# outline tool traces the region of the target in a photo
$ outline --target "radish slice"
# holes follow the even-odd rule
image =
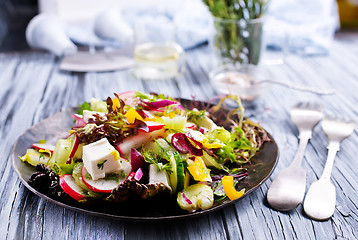
[[[151,132],[162,129],[165,125],[165,124],[157,122],[151,121],[147,121],[145,122],[149,129],[149,132]]]
[[[84,167],[82,167],[81,174],[83,181],[89,189],[95,192],[98,192],[109,193],[116,187],[120,184],[117,180],[112,180],[114,179],[109,180],[101,179],[95,180],[89,179],[87,173],[87,169]],[[126,179],[124,177],[122,182]]]
[[[206,134],[208,131],[208,129],[201,127],[200,126],[199,130],[202,134]]]
[[[42,143],[34,143],[33,142],[32,147],[38,150],[47,150],[51,152],[52,154],[55,148],[55,146],[53,145]]]
[[[119,152],[124,156],[128,158],[130,155],[132,147],[133,148],[138,148],[148,141],[159,137],[163,135],[165,131],[164,127],[162,129],[151,132],[146,133],[146,132],[141,131],[136,135],[131,136],[125,139],[120,143],[116,146]]]
[[[83,193],[83,189],[79,186],[76,183],[72,175],[68,174],[66,174],[60,177],[60,185],[61,187],[64,191],[66,193],[71,197],[77,201],[81,200],[86,197],[85,196]]]
[[[197,125],[196,124],[191,122],[187,122],[186,124],[186,128],[190,129],[195,130],[197,129]]]
[[[151,119],[155,119],[156,118],[155,115],[154,115],[149,111],[145,110],[141,110],[140,112],[144,115],[142,117]]]
[[[124,92],[118,95],[118,97],[120,97],[126,104],[127,105],[131,106],[135,106],[137,101],[139,100],[136,98],[134,98],[135,92],[136,91],[127,91],[125,92]]]
[[[71,164],[71,161],[75,154],[78,149],[79,145],[80,142],[78,137],[76,136],[78,135],[71,135],[73,136],[72,138],[71,151],[69,155],[68,160],[66,162],[67,164]]]

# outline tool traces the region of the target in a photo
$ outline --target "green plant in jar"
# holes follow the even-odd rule
[[[263,16],[267,9],[269,4],[269,0],[203,0],[214,17],[214,24],[216,31],[214,39],[214,47],[224,63],[234,63],[238,62],[243,63],[258,64],[260,58],[262,42],[263,22]]]

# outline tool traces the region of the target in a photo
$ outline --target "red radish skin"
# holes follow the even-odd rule
[[[155,115],[153,115],[150,111],[144,110],[140,111],[142,112],[144,117],[150,119],[155,119]]]
[[[78,135],[74,135],[74,140],[72,142],[71,150],[68,160],[66,162],[67,164],[71,164],[71,161],[75,154],[78,149],[79,145],[80,142],[78,137],[76,136]]]
[[[165,125],[165,124],[157,122],[151,121],[147,121],[145,122],[149,129],[150,130],[147,132],[151,132],[162,129]]]
[[[197,125],[195,123],[187,122],[186,124],[186,128],[190,129],[195,130],[197,129]]]
[[[55,148],[55,146],[54,145],[46,144],[38,143],[34,143],[33,142],[32,147],[38,150],[47,150],[51,152],[52,154]]]
[[[79,186],[76,183],[73,177],[69,174],[66,174],[60,177],[60,185],[61,187],[64,191],[66,193],[75,200],[77,201],[81,200],[85,198],[85,195],[82,193],[83,189]]]
[[[87,169],[84,167],[82,167],[81,174],[83,182],[84,182],[89,189],[95,192],[110,193],[114,188],[118,186],[118,182],[115,180],[105,180],[103,179],[93,180],[86,177]]]

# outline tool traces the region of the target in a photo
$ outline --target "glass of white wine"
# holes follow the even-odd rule
[[[153,80],[161,80],[170,79],[176,77],[184,71],[185,65],[185,53],[182,47],[176,42],[177,34],[176,27],[174,23],[164,17],[159,17],[156,19],[142,19],[135,24],[135,34],[134,39],[135,43],[134,48],[134,59],[135,61],[134,74],[138,79]]]

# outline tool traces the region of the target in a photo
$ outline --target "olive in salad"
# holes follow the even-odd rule
[[[74,125],[69,131],[68,138],[58,139],[55,145],[47,144],[45,140],[34,143],[20,159],[36,167],[36,171],[29,180],[31,184],[46,191],[53,196],[71,198],[79,202],[107,201],[119,204],[135,196],[145,199],[168,196],[175,198],[179,207],[190,212],[209,209],[213,206],[214,202],[226,198],[232,200],[242,197],[245,193],[245,189],[240,189],[239,182],[248,175],[246,168],[254,156],[258,154],[264,143],[270,140],[265,130],[251,120],[243,118],[243,108],[239,98],[234,96],[223,97],[216,105],[193,101],[191,107],[185,107],[176,99],[158,94],[149,94],[136,91],[128,91],[108,98],[104,101],[94,98],[88,103],[82,104],[78,112],[73,115]],[[220,111],[228,97],[237,101],[238,107],[229,111]]]

